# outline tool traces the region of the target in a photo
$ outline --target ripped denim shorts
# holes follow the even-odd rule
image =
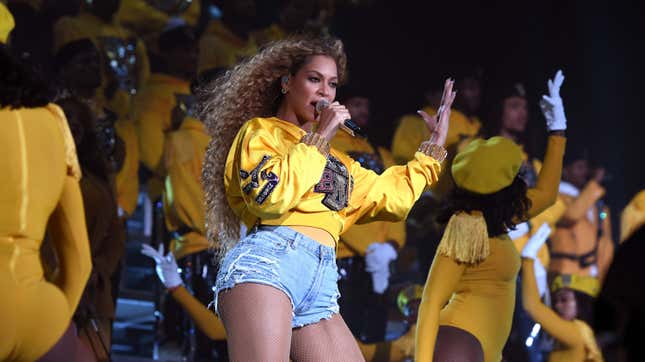
[[[218,313],[217,302],[219,293],[242,283],[256,283],[272,286],[284,292],[290,300],[293,312],[292,327],[297,328],[326,319],[339,312],[339,306],[337,300],[340,296],[337,283],[338,277],[334,248],[322,244],[286,226],[260,226],[254,228],[225,255],[218,273],[215,288],[215,309]]]

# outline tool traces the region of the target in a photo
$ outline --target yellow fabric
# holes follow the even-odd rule
[[[555,230],[551,237],[551,252],[564,253],[579,255],[587,253],[594,249],[598,235],[598,211],[595,204],[604,194],[605,190],[594,181],[590,181],[577,197],[560,193],[557,202],[567,209],[558,222]],[[613,252],[613,243],[611,239],[610,223],[608,217],[602,226],[598,252],[598,263],[599,279],[602,279],[609,266]],[[582,269],[577,261],[564,258],[551,258],[548,269],[551,273],[560,274],[585,275],[590,276],[593,272],[593,265]],[[608,213],[608,209],[602,210]]]
[[[226,333],[222,322],[217,317],[215,313],[206,308],[202,303],[191,295],[182,285],[170,292],[173,297],[184,309],[195,323],[198,329],[204,333],[208,337],[213,340],[226,340]]]
[[[621,243],[630,237],[634,232],[645,224],[645,189],[636,195],[624,209],[621,215],[621,220],[620,241]]]
[[[363,168],[343,153],[332,149],[330,155],[342,163],[353,180],[353,186],[348,197],[348,205],[338,211],[333,211],[322,203],[326,195],[312,190],[321,179],[327,160],[316,148],[299,142],[306,132],[299,127],[277,118],[254,118],[243,125],[234,140],[226,162],[225,181],[228,203],[245,224],[250,228],[259,218],[262,224],[273,225],[304,225],[326,230],[337,241],[340,234],[355,223],[365,223],[373,220],[398,221],[405,218],[411,207],[429,185],[437,180],[441,167],[436,160],[419,152],[407,165],[390,167],[380,176]],[[268,178],[274,176],[278,181],[262,201],[260,195],[271,182]],[[253,185],[250,174],[244,181],[240,175],[241,171],[252,173],[256,168],[258,185]],[[242,190],[247,184],[252,186],[247,194]]]
[[[190,95],[190,86],[187,81],[165,74],[156,73],[151,75],[149,80],[144,89],[139,95],[136,100],[134,120],[137,129],[140,159],[142,163],[159,177],[164,177],[166,173],[162,161],[164,147],[165,133],[170,129],[172,120],[172,111],[176,105],[176,94]]]
[[[132,215],[137,205],[139,181],[138,169],[139,165],[139,150],[136,129],[132,121],[120,119],[115,124],[116,134],[124,141],[125,147],[125,157],[123,166],[116,176],[116,183],[117,199],[119,207],[125,212],[126,216]]]
[[[13,16],[4,4],[0,2],[0,43],[7,43],[9,35],[15,26],[15,22]]]
[[[337,258],[342,258],[355,256],[359,255],[364,256],[368,246],[374,242],[385,242],[391,240],[395,241],[400,248],[404,246],[406,241],[405,228],[405,221],[394,222],[380,221],[376,221],[362,225],[354,225],[341,235],[341,241],[338,245],[337,252]],[[380,148],[376,152],[367,139],[360,137],[354,137],[343,131],[336,133],[330,144],[335,149],[344,153],[355,152],[365,153],[381,159],[384,167],[386,168],[394,165],[393,159],[387,150]]]
[[[258,47],[260,47],[274,41],[280,40],[286,37],[287,33],[277,24],[274,23],[267,27],[256,31],[251,33]]]
[[[563,319],[551,309],[542,303],[540,299],[534,273],[533,259],[524,258],[522,264],[522,294],[523,306],[532,319],[539,323],[546,332],[558,342],[555,349],[551,353],[549,357],[549,362],[592,361],[602,361],[602,355],[597,345],[592,330],[582,321],[578,320],[568,321]]]
[[[431,135],[424,120],[419,116],[415,114],[413,115],[405,115],[399,121],[392,143],[392,152],[397,163],[402,164],[413,158],[421,142],[428,140]],[[462,113],[454,109],[451,112],[449,129],[444,147],[447,149],[455,145],[464,139],[476,136],[479,132],[481,125],[480,121],[476,118],[470,119]],[[436,114],[436,109],[429,107],[424,107],[423,110],[430,115]]]
[[[424,293],[419,312],[415,354],[417,361],[432,361],[437,333],[440,325],[454,326],[470,333],[482,344],[485,361],[500,361],[502,349],[510,332],[514,307],[516,278],[520,265],[519,253],[507,234],[497,238],[489,238],[490,255],[477,265],[467,265],[437,253],[434,260],[424,288]],[[533,204],[528,213],[529,218],[541,212],[555,201],[561,171],[565,142],[563,137],[549,136],[544,166],[540,172],[536,187],[528,190],[527,195]]]
[[[116,17],[117,21],[124,26],[132,30],[142,36],[150,35],[162,32],[170,19],[169,15],[152,6],[145,0],[128,0],[122,2]],[[200,1],[194,0],[191,4],[179,17],[183,19],[191,26],[195,26],[199,17],[200,11]]]
[[[582,292],[593,297],[596,297],[600,291],[600,286],[599,282],[597,278],[588,276],[574,275],[567,274],[565,275],[556,275],[551,284],[551,291],[554,292],[562,288],[566,288]]]
[[[402,362],[412,359],[414,356],[416,325],[412,325],[408,331],[396,340],[374,344],[364,344],[357,340],[360,349],[366,361],[379,361]]]
[[[111,23],[106,23],[101,19],[87,12],[83,12],[75,17],[64,17],[58,20],[54,26],[54,52],[58,51],[63,45],[73,41],[87,38],[93,41],[97,48],[101,49],[99,37],[114,37],[122,39],[128,39],[134,37],[134,34],[120,25],[117,20]],[[103,102],[107,108],[118,114],[119,118],[130,118],[133,104],[132,96],[123,90],[118,89],[113,98]],[[137,39],[136,47],[137,67],[137,84],[140,92],[150,75],[150,66],[145,45],[140,39]],[[103,84],[97,91],[97,98],[101,99],[104,98],[104,92],[107,85],[107,69],[103,66],[102,74],[103,80]]]
[[[243,39],[237,36],[220,21],[213,21],[199,40],[199,48],[198,71],[201,72],[209,69],[218,68],[229,68],[233,66],[243,59],[254,55],[257,51],[257,45],[252,35],[247,39]]]
[[[203,160],[210,138],[206,132],[203,123],[187,116],[177,131],[169,132],[166,138],[165,155],[165,167],[168,171],[165,184],[164,197],[164,209],[166,224],[169,231],[174,231],[182,227],[187,227],[194,230],[179,239],[172,239],[171,249],[177,259],[193,253],[207,249],[209,244],[205,237],[205,204],[201,178]]]
[[[3,326],[0,330],[0,360],[35,360],[51,348],[65,331],[76,308],[91,270],[91,261],[82,200],[78,181],[80,176],[76,159],[71,157],[75,154],[74,144],[66,141],[71,137],[64,114],[56,105],[31,109],[0,109],[0,123],[3,129],[0,133],[0,166],[4,170],[0,178],[0,186],[3,190],[0,197],[0,288],[3,292],[0,313]],[[55,283],[45,282],[39,253],[46,226],[60,263],[60,272]]]
[[[452,175],[456,185],[463,189],[480,194],[488,194],[496,192],[510,185],[517,175],[522,164],[522,152],[520,147],[511,140],[497,136],[486,140],[478,139],[473,141],[461,152],[455,156],[451,169]]]
[[[490,250],[486,222],[481,212],[465,213],[467,212],[459,212],[451,217],[446,227],[437,251],[439,255],[445,256],[459,263],[473,264],[477,264],[489,256]]]

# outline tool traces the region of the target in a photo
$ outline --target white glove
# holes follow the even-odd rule
[[[389,267],[390,262],[396,259],[398,255],[396,251],[392,245],[388,243],[374,242],[367,247],[365,259],[366,265],[366,271],[371,272],[378,271]]]
[[[551,232],[550,226],[544,222],[534,235],[530,237],[523,249],[522,248],[521,256],[527,258],[536,259],[538,251],[547,239]]]
[[[168,289],[176,287],[183,284],[174,255],[170,252],[164,256],[164,246],[161,244],[158,251],[148,245],[144,244],[143,243],[141,253],[154,259],[156,263],[156,272],[163,285]]]
[[[541,297],[545,294],[548,289],[547,276],[547,272],[542,264],[539,259],[535,259],[533,265],[534,263],[534,273],[539,293]]]
[[[398,255],[393,246],[388,243],[375,242],[369,245],[367,249],[365,259],[366,267],[366,271],[372,274],[373,289],[375,293],[382,294],[388,287],[390,273],[389,268],[390,262],[396,259]]]
[[[543,95],[540,101],[540,106],[547,123],[547,128],[549,131],[566,130],[567,126],[567,122],[563,107],[563,103],[559,93],[560,92],[560,88],[564,80],[564,76],[561,70],[558,70],[554,78],[548,80],[549,95]]]
[[[385,269],[372,272],[371,273],[373,287],[373,291],[377,294],[383,294],[387,288],[389,284],[389,279],[390,273],[389,268],[385,268]]]
[[[529,232],[530,230],[528,222],[522,222],[522,223],[515,225],[515,229],[508,232],[508,236],[512,239],[510,240],[515,240],[523,236]]]

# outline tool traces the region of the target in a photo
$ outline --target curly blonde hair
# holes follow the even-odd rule
[[[198,90],[200,111],[200,117],[205,123],[208,132],[212,138],[206,151],[202,174],[206,205],[206,236],[216,253],[216,258],[220,259],[239,239],[240,221],[228,204],[224,184],[225,164],[228,152],[239,129],[245,122],[254,117],[267,117],[274,116],[282,99],[280,77],[295,73],[314,55],[326,55],[336,60],[339,83],[344,82],[346,70],[346,57],[341,40],[329,37],[324,38],[292,37],[269,44],[254,56],[245,60],[215,80]]]

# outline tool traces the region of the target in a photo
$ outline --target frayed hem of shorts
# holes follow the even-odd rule
[[[339,312],[337,311],[330,311],[328,314],[322,317],[296,325],[292,325],[292,329],[297,329],[313,324],[318,323],[323,320],[331,320],[335,314],[339,314]]]
[[[251,279],[233,283],[215,290],[215,297],[212,303],[214,307],[214,310],[219,319],[222,319],[218,310],[218,305],[219,293],[228,291],[239,285],[248,283],[264,285],[272,287],[282,292],[288,299],[290,303],[292,310],[292,317],[296,316],[295,315],[295,306],[293,300],[285,290],[279,286],[275,284],[267,282],[264,280],[255,280]]]

